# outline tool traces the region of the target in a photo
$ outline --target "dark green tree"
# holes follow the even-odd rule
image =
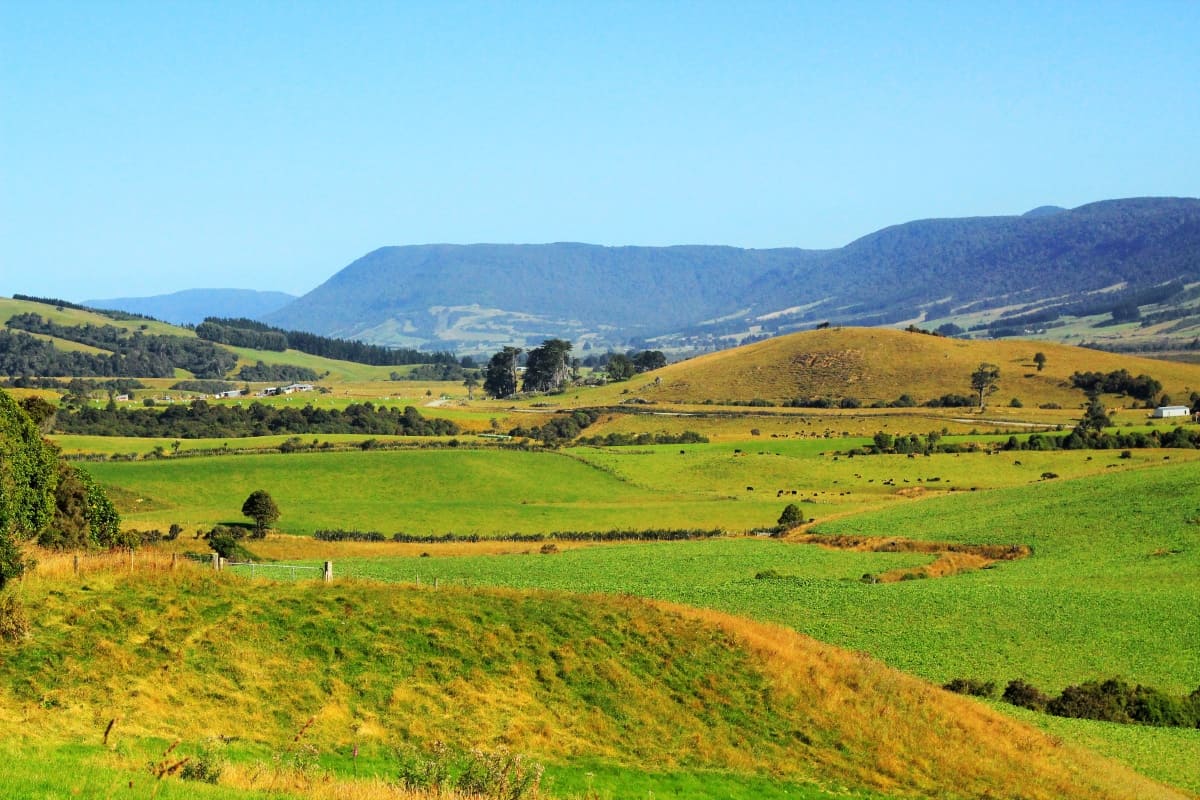
[[[475,388],[479,386],[479,381],[474,374],[470,374],[463,380],[463,386],[468,390],[468,399],[473,401],[473,393]]]
[[[1092,432],[1100,433],[1104,428],[1111,426],[1112,422],[1104,406],[1098,397],[1092,397],[1083,416],[1075,430],[1082,435]]]
[[[1040,352],[1035,353],[1034,359],[1033,359],[1039,372],[1043,370],[1046,363],[1047,359],[1044,353],[1039,351]]]
[[[265,538],[266,532],[270,524],[278,520],[280,516],[280,511],[271,496],[265,490],[256,490],[249,495],[242,507],[242,514],[253,519],[256,524],[252,538],[260,539]]]
[[[998,366],[982,362],[977,369],[971,374],[970,383],[972,389],[978,395],[979,410],[983,410],[985,406],[985,397],[997,391],[1000,371]]]
[[[789,503],[784,509],[778,521],[778,526],[782,529],[788,529],[800,524],[804,521],[802,514],[798,506],[793,503]]]
[[[492,356],[485,370],[483,388],[486,394],[498,399],[506,398],[515,394],[517,390],[517,360],[522,351],[518,348],[507,346]]]
[[[566,384],[570,376],[570,359],[569,354],[572,347],[571,343],[560,339],[547,339],[538,347],[529,352],[522,388],[526,392],[546,392],[559,390]]]
[[[54,491],[57,480],[57,455],[54,449],[44,442],[36,425],[12,397],[0,390],[0,589],[8,580],[20,576],[27,566],[17,542],[36,536],[52,519],[54,511]]]
[[[662,351],[656,350],[646,350],[634,354],[632,357],[633,362],[638,372],[646,372],[665,367],[667,362],[665,356]]]
[[[630,358],[622,354],[615,354],[610,357],[606,368],[609,378],[614,381],[619,381],[626,380],[631,377],[636,373],[636,366]]]

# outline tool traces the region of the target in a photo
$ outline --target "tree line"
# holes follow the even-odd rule
[[[389,348],[365,343],[361,341],[327,337],[307,332],[281,329],[247,318],[208,317],[196,327],[195,332],[202,339],[226,345],[276,351],[291,349],[331,359],[378,366],[399,366],[413,364],[452,364],[458,361],[452,352],[440,351],[431,353],[407,348]]]
[[[274,434],[333,434],[338,433],[413,436],[445,436],[460,433],[459,425],[449,420],[425,418],[412,405],[404,408],[377,406],[369,402],[351,404],[343,409],[330,408],[275,406],[254,402],[247,405],[211,404],[201,398],[186,404],[176,404],[161,408],[86,408],[58,413],[56,425],[61,432],[88,435],[177,438],[182,439],[264,436]]]
[[[608,378],[612,380],[624,380],[638,373],[666,366],[666,356],[660,351],[648,351],[634,352],[629,355],[610,353],[603,356],[590,356],[583,362],[571,356],[572,343],[561,339],[547,339],[539,346],[530,350],[524,358],[524,373],[520,372],[523,350],[517,347],[507,346],[492,356],[483,371],[483,388],[485,393],[497,399],[508,398],[520,392],[556,393],[563,390],[568,384],[579,380],[580,366],[605,364]]]
[[[6,375],[41,375],[55,377],[75,376],[88,377],[174,377],[176,368],[186,370],[201,378],[220,378],[236,365],[238,356],[209,342],[193,338],[129,332],[119,327],[108,325],[65,326],[45,319],[36,313],[14,315],[6,324],[17,331],[0,331],[0,367]],[[28,334],[46,335],[109,351],[110,355],[59,350],[51,343]]]

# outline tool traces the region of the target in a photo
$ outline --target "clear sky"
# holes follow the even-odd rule
[[[1200,195],[1200,3],[1196,2],[630,2],[273,2],[230,0],[147,2],[0,0],[0,295],[16,292],[73,299],[156,294],[200,286],[308,291],[369,250],[395,244],[582,241],[605,244],[837,247],[884,226],[919,218],[1020,213],[1044,203],[1071,207],[1111,197]]]

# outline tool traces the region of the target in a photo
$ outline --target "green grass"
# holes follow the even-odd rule
[[[1066,478],[1162,463],[1159,451],[1140,451],[1131,459],[1121,459],[1113,451],[943,455],[913,459],[897,456],[848,458],[820,454],[833,448],[845,449],[863,440],[803,440],[634,448],[576,448],[558,452],[460,448],[360,453],[306,453],[87,464],[99,482],[145,501],[121,508],[130,524],[209,525],[237,518],[244,497],[259,487],[273,494],[284,513],[277,527],[286,532],[308,533],[324,527],[424,534],[496,534],[627,528],[718,528],[741,531],[772,526],[787,502],[798,502],[805,517],[821,520],[880,506],[909,504],[908,493],[948,493],[1037,483],[1046,470]],[[68,452],[149,453],[157,443],[169,451],[172,441],[58,437]],[[182,448],[275,446],[287,436],[262,438],[183,441]],[[317,435],[301,441],[361,441],[365,437]],[[1174,460],[1197,458],[1195,451],[1170,451]]]
[[[783,624],[835,644],[870,653],[895,666],[940,683],[954,677],[977,677],[1001,682],[1023,677],[1050,691],[1077,681],[1117,674],[1173,692],[1190,691],[1200,685],[1200,618],[1194,613],[1200,592],[1200,523],[1200,505],[1195,490],[1200,468],[1189,464],[981,493],[960,493],[843,519],[820,526],[819,531],[979,543],[1024,543],[1034,547],[1031,558],[949,578],[867,586],[855,580],[862,575],[921,561],[921,557],[827,551],[816,547],[749,539],[607,547],[566,552],[550,557],[502,557],[394,559],[339,563],[338,572],[407,581],[416,576],[488,584],[637,594],[714,608]],[[772,568],[788,576],[781,580],[754,580],[755,572]]]
[[[993,707],[1065,740],[1085,746],[1096,752],[1123,762],[1139,772],[1157,780],[1186,789],[1200,796],[1200,733],[1193,729],[1167,728],[1119,724],[1057,717],[993,703]]]
[[[15,737],[0,738],[0,783],[5,797],[42,800],[68,800],[75,798],[106,800],[110,798],[147,797],[186,800],[193,798],[208,800],[257,800],[261,798],[294,796],[243,790],[199,782],[174,779],[157,780],[143,765],[161,754],[161,748],[153,752],[146,749],[143,741],[108,749],[101,746],[97,735],[95,744],[83,744],[77,741]]]
[[[218,457],[155,461],[87,463],[87,468],[99,482],[143,499],[157,511],[137,512],[133,506],[121,509],[128,524],[206,525],[238,519],[242,502],[253,489],[268,490],[283,512],[277,527],[285,532],[308,533],[323,527],[423,534],[533,532],[659,527],[742,527],[771,524],[778,515],[775,504],[730,502],[708,494],[656,492],[632,485],[585,463],[555,453],[496,450],[432,450]]]
[[[350,381],[369,381],[388,380],[392,371],[396,371],[398,367],[365,365],[331,359],[294,350],[280,352],[238,347],[223,346],[239,356],[240,363],[252,365],[259,361],[269,365],[289,365],[313,369],[319,376],[329,372],[327,380]]]

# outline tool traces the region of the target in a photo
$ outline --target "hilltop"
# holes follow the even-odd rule
[[[921,320],[937,325],[956,321],[990,336],[1026,335],[1040,331],[1053,338],[1134,334],[1188,344],[1200,331],[1200,199],[1137,198],[1099,202],[1066,211],[1042,207],[1024,215],[914,221],[889,227],[832,250],[777,249],[755,250],[716,246],[610,247],[576,243],[385,246],[353,262],[308,294],[264,318],[274,324],[389,345],[428,346],[470,352],[494,350],[505,344],[531,344],[552,336],[576,341],[581,349],[635,346],[657,337],[656,346],[683,351],[807,329],[822,321],[851,325],[885,325]]]
[[[706,771],[907,796],[1070,798],[1181,796],[1104,759],[1063,744],[972,701],[939,690],[874,662],[779,628],[640,600],[501,590],[421,589],[360,583],[256,584],[189,570],[159,576],[92,574],[81,579],[38,577],[24,589],[33,624],[25,644],[0,643],[3,705],[24,711],[1,722],[63,741],[99,737],[108,718],[120,720],[114,738],[182,739],[178,756],[192,756],[207,736],[227,743],[229,757],[244,763],[284,749],[304,720],[305,747],[332,754],[353,746],[383,759],[396,745],[434,752],[439,741],[452,748],[505,746],[568,771],[618,765],[628,786],[643,772]],[[253,786],[254,769],[235,772]],[[101,677],[81,683],[81,673]]]
[[[168,294],[145,297],[128,297],[86,300],[81,304],[92,308],[111,309],[149,316],[179,325],[197,325],[209,316],[257,318],[275,311],[296,299],[295,295],[274,291],[259,291],[239,289],[190,289]]]
[[[865,405],[890,402],[907,393],[919,403],[950,393],[970,395],[970,375],[982,362],[1000,366],[999,391],[988,400],[991,406],[1007,405],[1015,397],[1028,409],[1051,402],[1072,409],[1085,402],[1082,391],[1071,386],[1070,377],[1075,372],[1108,372],[1123,369],[1134,375],[1145,373],[1158,380],[1173,399],[1186,402],[1192,391],[1200,390],[1200,366],[1114,354],[1086,348],[1026,340],[965,340],[883,328],[831,328],[783,336],[690,359],[596,391],[588,401],[603,397],[619,403],[628,393],[647,401],[685,404],[735,402],[743,403],[758,398],[778,404],[797,398],[856,398]],[[1043,370],[1039,372],[1033,358],[1038,351],[1047,356]],[[1112,404],[1121,404],[1117,397],[1110,397]]]

